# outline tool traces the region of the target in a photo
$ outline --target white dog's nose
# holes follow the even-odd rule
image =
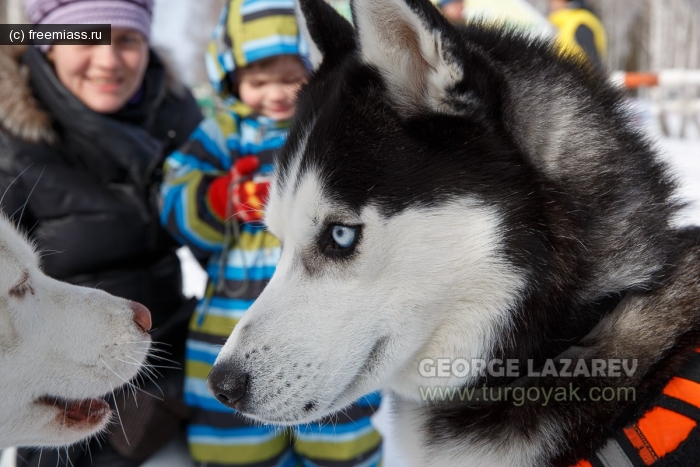
[[[131,307],[134,313],[133,318],[134,322],[145,332],[149,331],[152,325],[151,314],[147,307],[137,302],[131,302]]]

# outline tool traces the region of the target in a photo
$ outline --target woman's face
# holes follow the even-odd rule
[[[149,52],[147,39],[139,32],[130,29],[112,28],[111,45],[54,45],[48,55],[58,77],[62,84],[91,110],[100,113],[113,113],[119,110],[133,97],[140,87],[148,64]]]

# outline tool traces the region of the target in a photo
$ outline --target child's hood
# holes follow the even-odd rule
[[[231,89],[232,79],[227,79],[227,75],[235,76],[235,71],[257,61],[280,55],[298,55],[307,63],[308,49],[299,32],[294,11],[295,0],[230,0],[222,12],[210,42],[206,56],[207,71],[211,82],[217,94],[230,104],[238,104],[237,89]]]

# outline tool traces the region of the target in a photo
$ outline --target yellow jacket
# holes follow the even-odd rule
[[[549,14],[549,21],[558,29],[558,37],[557,42],[563,53],[586,56],[591,62],[599,63],[605,58],[607,51],[607,39],[603,25],[597,17],[588,10],[581,8],[565,8]]]

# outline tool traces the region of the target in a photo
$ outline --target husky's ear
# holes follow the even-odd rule
[[[447,97],[448,91],[464,78],[464,69],[453,53],[459,41],[456,31],[428,0],[353,0],[353,15],[362,59],[379,70],[387,83],[393,102],[408,116],[426,109],[450,113],[457,112]]]
[[[352,25],[324,0],[298,0],[296,6],[297,21],[301,32],[308,44],[312,65],[315,71],[320,67],[322,63],[338,59],[356,50],[355,34]]]

